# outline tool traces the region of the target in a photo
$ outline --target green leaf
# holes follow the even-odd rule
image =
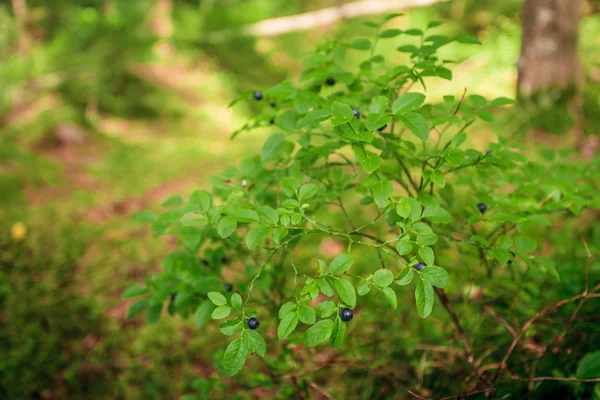
[[[374,172],[381,166],[382,160],[378,155],[374,153],[364,149],[359,146],[353,146],[356,158],[359,163],[369,174]]]
[[[309,184],[305,184],[300,187],[298,196],[300,201],[302,201],[308,199],[312,197],[316,194],[318,190],[318,186],[317,185],[312,183],[307,183]]]
[[[268,206],[261,206],[256,210],[260,221],[267,224],[274,225],[278,223],[279,217],[276,211],[272,208]]]
[[[289,232],[288,228],[282,227],[277,227],[273,229],[273,234],[272,236],[274,241],[278,244],[280,244],[283,239],[287,236]]]
[[[243,342],[246,349],[249,353],[257,353],[261,357],[265,357],[267,347],[266,343],[264,339],[257,331],[253,330],[244,330],[242,337]]]
[[[321,318],[327,318],[331,316],[336,313],[337,309],[338,309],[336,304],[332,301],[322,301],[317,307],[317,311],[316,309],[317,315]]]
[[[333,259],[329,267],[329,272],[334,275],[340,275],[344,273],[349,270],[352,266],[354,261],[350,254],[340,254]]]
[[[205,213],[209,211],[212,205],[212,200],[211,196],[207,191],[203,190],[197,190],[192,193],[191,198],[194,203],[199,206],[201,210],[205,212]]]
[[[131,319],[142,312],[147,307],[148,303],[148,299],[141,299],[131,304],[126,314],[126,319]]]
[[[381,114],[373,113],[369,115],[368,115],[364,123],[365,123],[365,127],[370,131],[374,131],[384,126],[389,122],[390,118],[389,116]],[[371,141],[366,141],[369,142]]]
[[[329,297],[333,296],[334,292],[334,290],[332,286],[329,281],[325,278],[320,278],[322,279],[318,279],[317,283],[319,288],[322,293]]]
[[[416,233],[420,235],[427,235],[432,233],[433,232],[430,226],[425,223],[421,222],[416,222],[411,226],[411,230]]]
[[[428,140],[429,134],[429,124],[421,114],[414,112],[410,112],[403,115],[399,115],[398,118],[414,135],[420,139],[425,142]]]
[[[157,221],[158,217],[154,212],[146,210],[147,211],[143,211],[136,213],[131,217],[133,221],[143,223],[152,223]]]
[[[401,255],[405,255],[410,253],[412,251],[413,247],[412,243],[409,242],[409,238],[405,237],[397,242],[396,244],[396,248],[397,252]]]
[[[237,223],[233,218],[229,217],[225,217],[221,218],[218,224],[217,229],[219,236],[224,239],[225,238],[229,237],[230,235],[234,233],[237,227]]]
[[[403,32],[399,29],[386,29],[379,34],[379,38],[383,38],[382,39],[395,37],[401,34]]]
[[[259,219],[258,215],[255,211],[247,209],[238,209],[229,216],[238,222],[245,223],[250,223],[256,221]]]
[[[433,265],[434,261],[434,254],[433,250],[429,247],[421,247],[418,252],[423,261],[429,266]]]
[[[147,317],[149,324],[153,324],[158,321],[162,312],[163,304],[161,303],[149,307],[147,310]]]
[[[588,353],[579,361],[576,372],[576,377],[579,379],[589,379],[600,378],[600,351]]]
[[[179,195],[173,195],[168,198],[164,200],[161,204],[162,207],[166,207],[182,205],[184,203],[184,199]]]
[[[230,303],[232,307],[232,308],[236,309],[240,308],[242,304],[242,300],[241,296],[237,293],[235,293],[231,296]]]
[[[332,120],[331,122],[333,126],[338,126],[347,123],[351,121],[353,117],[353,113],[352,109],[349,105],[339,102],[335,101],[331,107]]]
[[[297,325],[299,320],[296,313],[289,313],[284,315],[280,322],[278,326],[277,334],[279,339],[282,340],[289,336],[293,332]]]
[[[418,235],[416,240],[418,245],[421,246],[432,246],[436,244],[438,240],[438,236],[434,233],[429,233],[431,234],[422,235]]]
[[[296,307],[297,307],[296,303],[290,302],[285,302],[281,307],[278,314],[279,318],[281,319],[287,314],[291,313],[295,314]]]
[[[502,266],[506,265],[511,258],[511,255],[509,251],[498,247],[495,247],[490,250],[490,253],[499,263]]]
[[[390,285],[393,281],[394,277],[392,272],[390,270],[386,269],[379,269],[374,273],[373,277],[373,281],[377,286],[382,287],[386,287]]]
[[[454,38],[454,40],[460,43],[467,44],[476,44],[481,45],[481,43],[476,37],[469,35],[459,35]]]
[[[356,293],[352,283],[344,279],[338,279],[334,282],[334,286],[340,298],[343,302],[353,308],[356,304]]]
[[[248,352],[245,345],[243,344],[241,339],[237,339],[230,343],[225,352],[222,363],[224,368],[226,372],[229,376],[234,376],[241,370],[245,363],[248,355]]]
[[[346,330],[346,324],[339,318],[337,318],[334,323],[332,330],[331,337],[331,343],[333,347],[339,347],[343,342],[345,338]]]
[[[410,284],[412,281],[414,276],[414,272],[413,268],[407,267],[400,272],[398,278],[399,279],[395,281],[395,283],[402,286]]]
[[[388,180],[383,180],[376,183],[372,186],[373,195],[375,202],[379,208],[384,208],[389,202],[389,198],[393,195],[394,189],[393,184]]]
[[[209,292],[207,295],[213,304],[217,306],[222,306],[226,304],[227,304],[227,299],[221,293],[215,292]]]
[[[253,226],[249,231],[246,238],[246,243],[249,250],[253,249],[263,244],[269,235],[270,231],[270,227],[259,223]]]
[[[446,181],[445,176],[443,173],[439,172],[435,172],[430,175],[431,182],[432,182],[436,185],[442,188],[445,186]]]
[[[397,307],[397,297],[395,292],[392,288],[388,287],[386,287],[382,289],[382,291],[386,299],[394,311]]]
[[[451,223],[453,219],[451,214],[443,208],[439,206],[430,206],[426,207],[422,217],[425,218],[432,222],[437,223],[441,223],[446,224]]]
[[[367,281],[363,280],[361,280],[358,285],[357,288],[357,292],[359,296],[363,296],[370,292],[371,289]]]
[[[306,331],[304,335],[304,342],[307,346],[312,347],[316,346],[326,340],[331,336],[334,322],[332,320],[326,319],[318,322]]]
[[[434,300],[433,287],[429,284],[418,278],[415,292],[416,304],[417,309],[419,314],[421,318],[425,318],[430,315],[433,307]]]
[[[420,271],[420,275],[424,281],[434,286],[441,288],[446,288],[449,282],[448,274],[443,268],[435,266],[427,266]]]
[[[386,109],[389,102],[388,98],[384,96],[375,96],[371,101],[369,108],[370,113],[375,114],[384,114]]]
[[[127,299],[135,297],[146,294],[150,292],[150,289],[146,287],[143,288],[139,286],[141,285],[135,284],[124,291],[121,297],[121,299]]]
[[[242,321],[238,318],[237,318],[230,320],[223,323],[219,326],[219,330],[226,336],[230,336],[237,333],[242,331],[243,329],[243,325]]]
[[[354,41],[350,44],[351,48],[359,50],[369,50],[371,47],[371,42],[367,39],[358,39]]]
[[[298,121],[296,125],[296,129],[301,129],[311,124],[323,121],[328,119],[332,116],[329,111],[322,109],[316,109],[308,113]]]
[[[310,306],[305,303],[299,305],[296,311],[297,316],[300,321],[306,324],[314,324],[316,320],[316,317],[315,312]]]
[[[214,308],[212,303],[208,301],[203,301],[197,308],[195,314],[195,320],[197,328],[202,328],[210,321],[212,312]]]
[[[184,214],[183,214],[179,220],[179,221],[182,225],[187,227],[190,226],[199,226],[203,225],[206,221],[206,217],[203,215],[196,212],[189,212]]]
[[[398,203],[396,207],[396,212],[400,217],[405,219],[408,218],[411,212],[411,205],[407,198],[401,198]]]
[[[409,92],[411,93],[406,93],[400,96],[393,102],[392,106],[392,110],[393,114],[404,113],[413,110],[417,108],[423,103],[425,99],[425,95],[419,93]]]
[[[222,319],[228,317],[231,312],[231,308],[227,305],[217,307],[212,313],[211,316],[212,319]]]
[[[515,243],[516,243],[517,251],[521,253],[529,253],[534,251],[537,247],[537,243],[535,239],[527,235],[522,235],[518,236]]]

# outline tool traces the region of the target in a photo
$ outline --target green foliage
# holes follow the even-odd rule
[[[161,274],[146,278],[144,290],[136,286],[125,293],[145,296],[129,308],[132,316],[146,306],[164,302],[170,293],[189,294],[189,300],[174,305],[173,311],[186,317],[195,309],[198,327],[206,325],[211,308],[206,297],[214,304],[212,319],[228,319],[218,329],[227,336],[234,335],[221,362],[227,375],[239,374],[251,353],[265,358],[269,346],[259,332],[247,329],[246,319],[260,314],[263,325],[277,326],[277,339],[294,343],[301,337],[306,347],[318,346],[328,340],[333,347],[342,346],[348,331],[338,312],[343,307],[354,308],[379,293],[394,311],[398,306],[398,295],[406,298],[414,284],[413,302],[418,316],[425,319],[435,311],[436,294],[446,301],[442,289],[461,291],[459,265],[450,261],[450,254],[460,255],[462,264],[476,255],[492,275],[517,258],[558,280],[561,275],[549,260],[533,253],[539,248],[534,234],[552,222],[547,217],[554,213],[581,214],[585,208],[599,206],[599,197],[593,183],[594,172],[568,160],[566,152],[553,155],[552,162],[528,160],[520,147],[502,140],[490,145],[489,153],[465,148],[469,127],[478,120],[493,120],[492,109],[512,102],[503,98],[490,101],[474,94],[461,98],[447,96],[442,103],[428,102],[425,94],[413,91],[432,77],[449,78],[444,61],[435,52],[454,39],[423,31],[381,30],[378,39],[416,36],[421,41],[412,48],[409,66],[387,66],[382,55],[375,55],[377,40],[359,39],[350,43],[326,41],[307,59],[298,87],[287,81],[265,90],[266,99],[277,104],[274,121],[278,131],[266,140],[261,153],[210,179],[214,190],[195,192],[187,202],[166,201],[169,210],[157,218],[155,233],[179,235],[183,245],[188,241],[180,234],[179,225],[194,226],[195,243],[166,257]],[[335,238],[346,244],[347,250],[327,263],[319,260],[306,267],[293,261],[313,235]],[[241,292],[229,296],[215,284],[227,267],[217,261],[226,253],[247,277],[236,283]],[[344,62],[345,52],[364,51],[367,59],[353,73]],[[274,111],[266,109],[235,134],[261,127]],[[327,215],[335,212],[334,204],[342,208],[348,226],[327,223]],[[273,302],[279,318],[272,321],[260,298]],[[368,251],[376,254],[382,266],[365,263]],[[456,43],[479,44],[473,37],[457,36]],[[197,255],[200,251],[214,262],[204,266]],[[482,215],[475,205],[482,200],[490,208]],[[359,210],[360,215],[345,212],[344,202]],[[324,83],[329,76],[340,82],[331,89]],[[372,302],[363,313],[379,314]],[[418,261],[427,266],[419,270],[412,268]],[[587,375],[586,361],[578,372]],[[353,115],[353,108],[360,110],[361,118]],[[569,182],[577,175],[577,187]],[[238,100],[250,97],[245,91]]]

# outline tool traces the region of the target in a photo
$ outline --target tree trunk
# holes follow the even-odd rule
[[[570,90],[577,88],[581,79],[581,70],[578,55],[578,33],[582,7],[582,0],[525,0],[522,15],[522,24],[523,32],[521,53],[518,64],[518,96],[528,98],[537,93],[550,89],[557,88]]]

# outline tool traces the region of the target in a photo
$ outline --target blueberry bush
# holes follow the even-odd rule
[[[470,36],[448,37],[434,33],[438,22],[429,23],[427,29],[386,29],[385,24],[398,15],[392,13],[378,22],[367,22],[374,37],[351,41],[325,40],[303,62],[304,70],[297,81],[288,80],[265,89],[244,91],[231,104],[248,100],[259,112],[231,137],[263,129],[272,132],[259,152],[210,180],[212,190],[195,190],[187,200],[177,194],[164,201],[165,211],[159,215],[146,210],[135,218],[152,223],[155,236],[176,235],[180,248],[165,257],[162,271],[125,291],[123,299],[137,298],[129,307],[129,318],[144,312],[151,323],[159,319],[165,306],[169,314],[194,319],[199,330],[217,324],[224,340],[214,345],[215,366],[222,373],[236,376],[255,355],[265,361],[254,366],[275,376],[294,373],[282,396],[309,385],[301,377],[333,365],[345,365],[351,376],[359,370],[381,372],[379,385],[419,396],[520,391],[543,382],[535,371],[551,371],[549,379],[583,398],[593,391],[600,358],[593,345],[600,337],[598,328],[576,332],[582,344],[556,371],[549,367],[566,335],[573,335],[577,312],[594,315],[589,300],[599,297],[597,252],[600,233],[593,222],[600,202],[598,187],[599,159],[584,163],[573,149],[528,148],[524,141],[500,137],[480,150],[468,147],[479,142],[470,132],[474,124],[491,123],[500,109],[515,102],[506,98],[489,99],[467,92],[445,96],[438,103],[427,99],[427,88],[452,78],[451,62],[438,56],[438,49],[451,44],[478,45],[478,40]],[[407,65],[389,65],[376,46],[383,41],[401,37],[407,42],[396,49],[406,55]],[[330,345],[349,357],[310,362],[298,350]],[[418,373],[423,368],[440,368],[445,376]],[[382,356],[378,341],[387,340],[389,351]],[[336,251],[323,250],[324,240]],[[364,58],[358,65],[348,59]]]

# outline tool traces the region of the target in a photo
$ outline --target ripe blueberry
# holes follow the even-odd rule
[[[270,107],[274,107],[273,108],[277,105],[276,104],[274,101],[270,101],[269,103]]]
[[[263,95],[262,91],[258,90],[255,90],[253,94],[253,98],[258,101],[262,100],[263,99]]]
[[[226,283],[224,286],[225,290],[229,292],[231,292],[233,288],[233,285],[229,283]]]
[[[357,108],[353,108],[352,111],[353,114],[357,119],[360,118],[360,112]]]
[[[249,329],[254,330],[258,328],[260,324],[257,318],[256,318],[253,317],[248,319],[247,324]]]
[[[340,311],[340,317],[342,321],[347,322],[353,319],[353,312],[351,309],[347,308],[342,308]]]
[[[478,206],[477,207],[481,214],[484,214],[486,212],[487,208],[487,207],[484,203],[480,203],[476,205]]]
[[[387,124],[385,124],[385,125],[379,128],[378,129],[379,132],[384,131],[387,126]]]
[[[486,152],[485,155],[488,156],[492,155],[492,151],[490,150]]]
[[[207,259],[206,259],[200,259],[201,264],[205,265],[206,267],[209,263]]]
[[[328,77],[326,80],[326,84],[330,86],[336,85],[335,84],[335,79],[332,77]]]
[[[417,271],[421,271],[425,266],[426,265],[422,262],[420,262],[416,264],[415,263],[414,267]]]
[[[175,300],[177,296],[177,292],[175,292],[171,294],[171,302],[175,301]]]

